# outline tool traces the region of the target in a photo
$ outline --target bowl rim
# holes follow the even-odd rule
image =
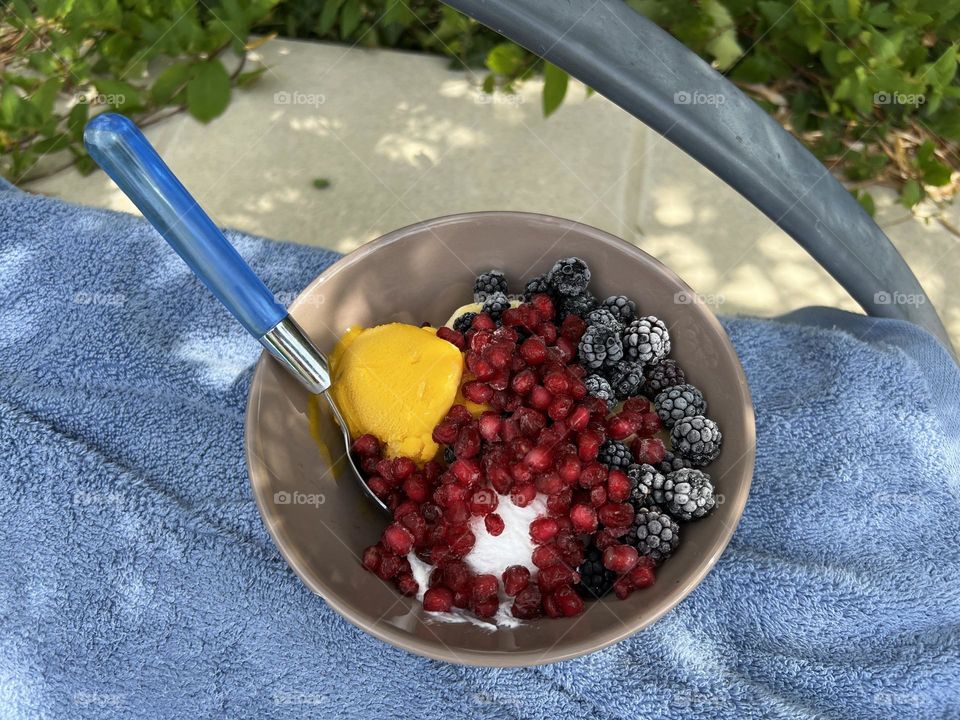
[[[678,605],[706,578],[728,546],[740,523],[752,484],[756,451],[755,413],[748,381],[732,342],[713,311],[708,308],[702,317],[721,338],[724,357],[731,362],[743,393],[743,426],[737,430],[743,435],[747,450],[737,462],[744,462],[745,482],[744,491],[734,507],[735,519],[725,527],[719,544],[695,573],[684,577],[674,590],[672,600],[634,623],[622,623],[622,627],[598,637],[597,642],[563,651],[480,651],[461,648],[454,650],[418,639],[386,623],[369,623],[334,593],[326,592],[327,588],[300,564],[290,545],[277,534],[270,520],[266,494],[261,492],[254,480],[254,471],[270,473],[253,452],[251,441],[256,429],[257,412],[254,389],[261,383],[265,365],[271,361],[269,353],[263,351],[255,365],[246,404],[244,426],[244,454],[248,477],[261,519],[275,545],[288,565],[310,591],[319,596],[338,614],[356,627],[396,648],[427,658],[465,666],[498,667],[519,667],[545,665],[590,654],[610,646],[648,627]],[[578,230],[653,263],[662,272],[684,289],[694,292],[674,271],[640,248],[604,230],[577,221],[535,212],[489,210],[449,214],[427,219],[398,228],[360,246],[327,267],[302,290],[287,309],[292,315],[308,295],[335,275],[382,248],[406,238],[411,233],[449,223],[470,221],[496,216],[559,225]]]

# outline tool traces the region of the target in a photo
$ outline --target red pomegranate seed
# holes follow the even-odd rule
[[[472,368],[469,368],[473,373],[478,381],[488,381],[497,375],[498,371],[491,363],[483,359],[479,359],[474,363]]]
[[[518,326],[523,324],[523,317],[519,308],[509,308],[503,312],[501,316],[501,322],[508,327]]]
[[[629,477],[622,471],[615,469],[611,469],[608,475],[607,484],[607,495],[612,502],[626,502],[630,496],[631,487]]]
[[[366,481],[368,486],[375,496],[383,500],[390,492],[390,487],[382,478],[375,476],[370,478]]]
[[[591,533],[597,530],[598,520],[597,514],[594,508],[582,503],[580,503],[573,506],[570,512],[570,518],[575,530],[582,533]]]
[[[560,328],[560,335],[574,342],[578,342],[586,328],[586,323],[583,319],[576,315],[571,314],[566,316],[562,322]]]
[[[454,525],[461,525],[469,520],[470,514],[470,507],[467,502],[457,501],[450,504],[446,509],[444,515],[446,520]]]
[[[550,618],[559,618],[563,616],[562,611],[557,603],[555,598],[552,593],[545,593],[542,598],[542,602],[545,614]]]
[[[430,490],[428,482],[423,475],[419,473],[415,473],[404,481],[403,486],[403,490],[409,499],[415,503],[423,503],[428,499]]]
[[[538,492],[542,493],[549,496],[554,495],[560,492],[564,489],[565,485],[564,481],[556,472],[550,471],[537,476],[535,483]]]
[[[666,451],[664,443],[660,438],[642,438],[634,441],[631,446],[631,450],[637,463],[655,465],[663,461]]]
[[[601,484],[595,486],[590,489],[589,496],[591,507],[598,508],[606,504],[608,499],[607,492],[605,485]]]
[[[471,593],[474,600],[479,601],[494,597],[498,594],[498,580],[496,576],[492,574],[481,574],[473,577],[471,584]]]
[[[514,413],[514,417],[517,421],[520,432],[528,438],[537,438],[541,432],[547,425],[547,420],[544,415],[531,408],[520,408]]]
[[[487,313],[478,313],[473,319],[471,323],[471,329],[476,331],[479,330],[495,330],[496,325],[491,316]]]
[[[476,380],[465,382],[462,387],[463,396],[470,401],[479,404],[484,404],[490,401],[493,397],[494,391],[490,384]]]
[[[509,368],[512,358],[512,354],[509,348],[505,344],[496,343],[488,346],[484,352],[484,358],[490,362],[496,370],[503,370]]]
[[[663,428],[662,422],[657,414],[653,412],[648,412],[640,415],[640,423],[636,433],[643,438],[653,436],[660,432]]]
[[[637,549],[629,545],[621,544],[616,544],[606,548],[603,554],[603,563],[606,568],[620,575],[622,575],[630,571],[637,563],[639,556]]]
[[[538,366],[543,364],[547,358],[547,346],[543,339],[536,336],[525,339],[520,346],[519,351],[520,355],[526,363],[532,366]]]
[[[363,434],[353,441],[352,448],[354,452],[361,456],[376,456],[380,451],[380,444],[378,439],[371,434]]]
[[[511,381],[511,390],[518,395],[524,396],[530,393],[535,386],[537,381],[536,375],[531,369],[524,369],[517,373]]]
[[[537,582],[542,592],[548,593],[564,585],[579,581],[579,574],[562,563],[557,563],[541,569],[538,573]]]
[[[393,462],[389,459],[385,458],[378,461],[376,468],[377,472],[386,482],[392,486],[397,485],[393,473]]]
[[[566,374],[561,371],[553,371],[546,374],[543,381],[544,386],[554,395],[565,394],[569,388],[569,380]]]
[[[628,503],[608,503],[599,508],[598,515],[601,523],[606,526],[612,528],[622,528],[630,526],[634,519],[634,509],[632,505]]]
[[[503,419],[498,413],[490,411],[486,411],[481,414],[478,423],[478,427],[480,435],[483,439],[489,442],[493,442],[500,439],[500,431],[503,423]]]
[[[555,343],[559,335],[557,327],[552,323],[542,323],[536,327],[536,334],[543,339],[546,344],[551,345]]]
[[[411,476],[416,470],[416,464],[410,457],[398,457],[393,460],[393,467],[392,469],[394,477],[399,480],[403,480]]]
[[[432,435],[433,440],[439,444],[451,444],[455,442],[459,431],[458,426],[452,422],[445,420],[439,423],[434,429]]]
[[[436,336],[441,339],[446,340],[461,350],[466,349],[466,341],[462,333],[445,326],[437,330]]]
[[[565,363],[571,362],[576,355],[577,351],[577,342],[562,336],[557,339],[555,347],[560,354],[561,360]]]
[[[360,467],[364,474],[368,476],[372,475],[376,473],[376,466],[379,460],[379,455],[375,456],[368,456],[360,458]]]
[[[471,577],[471,573],[466,563],[461,560],[454,559],[444,563],[441,571],[443,585],[454,591],[468,589]]]
[[[481,516],[486,515],[494,511],[498,505],[499,499],[497,493],[489,488],[477,488],[471,497],[470,502],[470,510],[472,514]]]
[[[581,432],[577,438],[578,455],[581,462],[591,462],[597,459],[600,447],[603,441],[598,432],[588,429]]]
[[[599,550],[604,550],[608,547],[619,542],[617,538],[611,533],[609,529],[604,529],[595,533],[594,538],[594,543]]]
[[[642,396],[636,396],[630,398],[624,402],[623,410],[636,413],[642,414],[650,411],[650,403],[648,399]]]
[[[446,414],[445,419],[458,425],[464,424],[473,420],[473,416],[469,410],[462,404],[454,404]]]
[[[450,471],[456,479],[457,483],[465,487],[471,486],[479,483],[481,476],[481,469],[477,461],[472,458],[464,458],[458,457],[450,466]]]
[[[516,462],[511,465],[510,469],[511,475],[516,484],[520,484],[525,485],[531,483],[533,479],[533,472],[524,462]]]
[[[379,566],[381,559],[381,551],[377,545],[366,547],[362,555],[362,564],[369,572],[376,572]]]
[[[479,453],[481,448],[481,436],[476,424],[472,424],[462,427],[453,448],[455,456],[459,459],[467,459],[476,457]]]
[[[512,565],[505,569],[502,576],[504,590],[507,595],[512,597],[516,595],[527,586],[530,580],[530,573],[529,569],[521,565]]]
[[[615,440],[622,440],[635,433],[639,424],[639,416],[631,413],[622,413],[609,419],[606,425],[608,435]]]
[[[652,561],[647,557],[642,557],[637,564],[631,571],[629,576],[630,582],[635,589],[644,589],[651,586],[655,583],[655,574]]]
[[[541,385],[537,385],[532,388],[527,399],[528,404],[533,408],[540,410],[546,410],[550,405],[553,399],[553,394],[545,387]]]
[[[552,466],[554,458],[552,449],[549,447],[537,446],[530,450],[524,457],[524,461],[530,468],[536,472],[541,472],[546,470]]]
[[[583,488],[590,488],[605,483],[607,479],[609,470],[606,466],[598,462],[591,462],[583,468],[580,474],[579,483]]]
[[[516,484],[511,490],[510,497],[512,502],[518,507],[525,507],[531,503],[535,498],[537,493],[535,484],[530,483]]]
[[[548,409],[548,414],[553,420],[557,421],[565,419],[570,414],[574,401],[571,397],[565,396],[554,397]]]
[[[576,455],[572,453],[565,453],[559,460],[557,464],[557,471],[561,478],[568,484],[575,484],[579,478],[582,468],[582,464]]]
[[[518,593],[510,610],[514,616],[521,619],[534,619],[538,617],[542,614],[542,598],[541,593],[536,584],[529,584]]]
[[[505,523],[499,514],[495,513],[492,513],[485,516],[484,521],[485,527],[488,533],[492,536],[499,536],[505,528]]]
[[[414,539],[412,534],[403,526],[395,522],[390,524],[385,530],[383,534],[383,541],[385,546],[398,555],[406,555],[412,548]]]
[[[535,295],[531,298],[530,302],[536,310],[539,315],[543,320],[548,321],[553,320],[556,315],[556,310],[552,299],[546,294],[541,293]]]
[[[578,615],[584,611],[584,601],[570,586],[565,586],[557,589],[553,595],[556,604],[564,617],[573,617]]]
[[[451,554],[449,546],[442,544],[433,544],[430,550],[430,561],[435,564],[440,565],[455,557]]]
[[[619,599],[624,600],[631,594],[634,588],[630,580],[629,576],[624,576],[619,578],[614,582],[613,587],[614,592]]]
[[[406,515],[413,513],[417,513],[419,509],[417,503],[411,500],[405,500],[398,505],[393,511],[394,518],[400,520]]]
[[[548,512],[554,515],[563,515],[568,511],[572,500],[572,491],[568,488],[558,493],[548,496],[546,504]]]
[[[468,589],[458,591],[453,592],[453,605],[458,608],[465,609],[469,607],[470,603],[470,593]]]
[[[540,517],[531,522],[529,529],[530,536],[533,541],[538,544],[542,544],[550,541],[557,534],[558,528],[557,522],[554,518],[548,517]]]
[[[465,556],[472,550],[475,543],[475,536],[471,530],[464,528],[456,533],[450,538],[449,547],[450,552],[453,557],[461,558]]]
[[[509,493],[513,483],[513,479],[507,467],[500,465],[494,465],[487,469],[487,477],[493,488],[499,494],[504,495]]]
[[[442,513],[441,509],[436,504],[430,503],[424,503],[421,507],[421,513],[426,521],[429,523],[434,523],[441,519]]]
[[[590,422],[591,416],[591,412],[587,406],[580,404],[575,407],[570,413],[567,419],[567,423],[571,429],[578,432],[584,430]]]
[[[395,577],[402,569],[400,558],[393,554],[385,553],[381,556],[381,561],[376,571],[377,576],[383,580],[389,580]]]
[[[481,618],[489,618],[495,615],[499,606],[499,602],[497,598],[488,598],[483,600],[473,602],[471,608],[475,615]]]
[[[423,598],[423,606],[425,611],[432,612],[448,612],[452,609],[453,603],[453,593],[448,589],[444,587],[433,587],[426,591]]]
[[[465,486],[455,483],[446,483],[437,488],[434,493],[433,498],[437,505],[443,508],[448,508],[453,502],[461,502],[466,499],[468,490]],[[456,461],[466,463],[467,461]]]
[[[535,566],[541,569],[557,564],[562,561],[561,553],[555,544],[544,544],[535,548],[532,554],[532,560]]]
[[[419,585],[411,574],[406,573],[397,577],[395,581],[399,592],[405,596],[415,596],[419,590]]]

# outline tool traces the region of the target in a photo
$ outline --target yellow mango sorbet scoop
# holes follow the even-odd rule
[[[400,323],[392,323],[365,329],[352,328],[340,339],[330,358],[332,377],[331,393],[354,439],[369,432],[384,444],[387,457],[406,456],[421,464],[437,455],[439,447],[432,439],[432,431],[455,402],[463,370],[463,358],[459,349],[445,340],[436,337],[436,330]]]

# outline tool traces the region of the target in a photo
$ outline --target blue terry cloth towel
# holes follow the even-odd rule
[[[756,405],[758,448],[753,492],[729,549],[699,588],[654,626],[600,653],[550,666],[503,670],[461,667],[423,659],[385,645],[344,621],[302,585],[275,550],[254,506],[243,462],[242,418],[249,378],[259,350],[143,220],[22,193],[7,186],[0,190],[0,607],[0,713],[10,718],[389,717],[435,718],[960,718],[960,374],[932,337],[902,322],[871,320],[829,310],[803,311],[781,320],[725,319],[746,371]],[[231,233],[232,240],[274,291],[291,297],[337,257],[332,253]]]

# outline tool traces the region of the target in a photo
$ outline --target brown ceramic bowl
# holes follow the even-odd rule
[[[386,642],[418,654],[455,663],[491,666],[520,666],[554,662],[599,650],[648,626],[681,601],[707,575],[732,536],[747,500],[754,462],[755,429],[750,394],[739,361],[723,329],[705,305],[692,301],[692,291],[672,272],[634,246],[592,227],[548,216],[510,212],[484,212],[438,218],[397,230],[354,251],[322,273],[292,304],[291,313],[322,350],[329,351],[348,325],[370,326],[392,321],[444,324],[453,309],[469,301],[475,274],[494,267],[505,269],[512,288],[521,288],[523,281],[548,269],[557,258],[577,255],[587,260],[593,271],[592,292],[601,297],[624,292],[635,299],[641,312],[661,317],[671,330],[674,356],[709,400],[709,413],[724,431],[724,451],[709,469],[724,500],[709,518],[683,525],[680,549],[659,571],[656,584],[621,601],[614,598],[588,603],[585,613],[573,619],[544,619],[493,632],[469,623],[446,623],[431,619],[414,599],[405,598],[359,565],[363,548],[376,542],[387,518],[362,493],[343,459],[344,444],[323,409],[326,404],[311,397],[266,354],[261,358],[254,376],[246,415],[246,457],[254,495],[265,523],[279,549],[302,581],[349,621]]]

